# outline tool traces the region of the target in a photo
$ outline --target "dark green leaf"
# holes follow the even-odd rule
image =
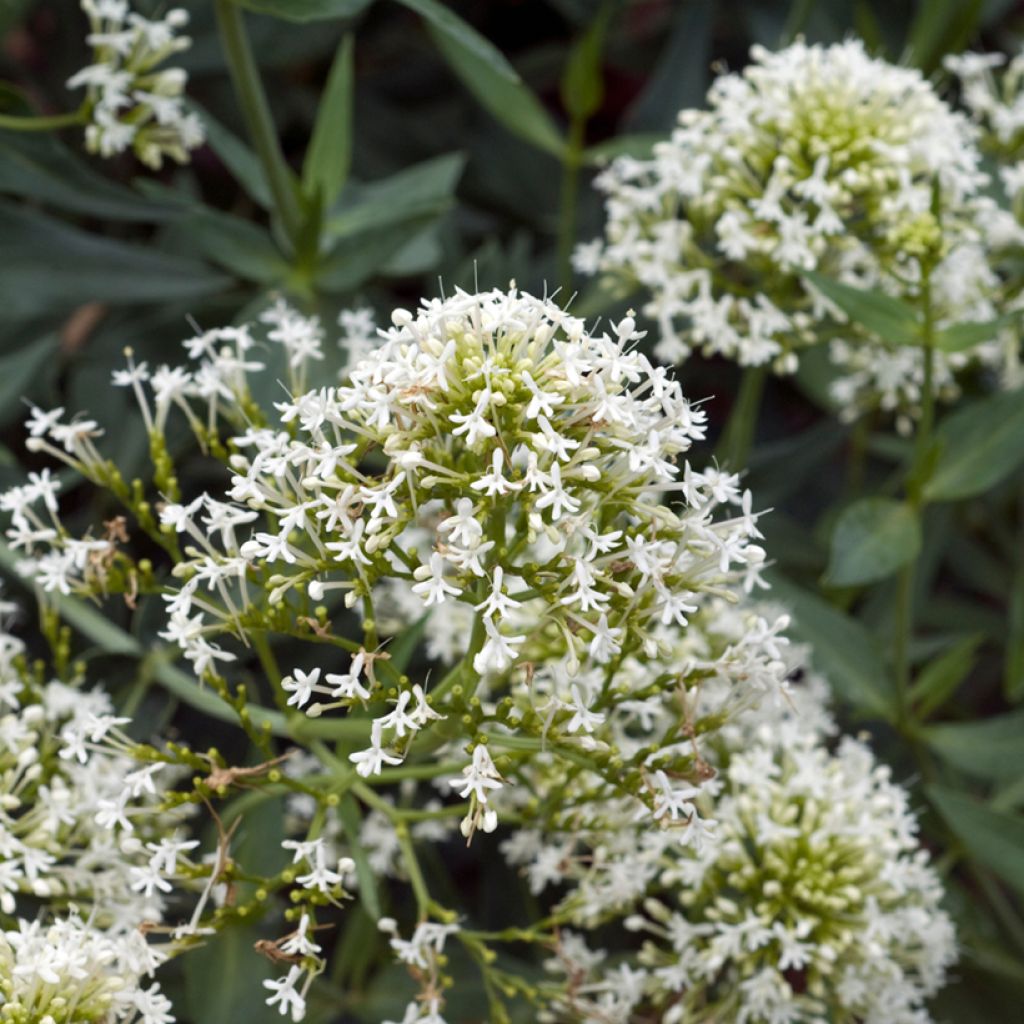
[[[928,663],[920,672],[910,692],[910,696],[920,717],[925,718],[936,709],[942,706],[968,675],[974,665],[976,651],[984,639],[983,635],[977,634],[965,637]]]
[[[1004,665],[1004,692],[1009,700],[1016,702],[1024,698],[1024,553],[1022,553],[1013,578],[1007,615],[1008,620],[1005,658]]]
[[[988,321],[961,323],[938,332],[935,339],[936,347],[942,351],[949,353],[965,351],[981,343],[992,339],[1001,329],[1014,322],[1016,318],[1012,316],[1007,316]]]
[[[130,189],[101,177],[52,136],[31,135],[23,133],[0,131],[0,192],[40,201],[66,211],[106,220],[150,222],[162,220],[174,215],[175,204],[150,201]]]
[[[480,55],[477,48],[464,45],[456,35],[442,31],[433,22],[428,22],[428,30],[442,55],[455,73],[474,96],[507,130],[539,148],[558,156],[563,155],[565,143],[558,128],[535,95],[516,76],[511,78],[505,70],[507,63],[502,56],[499,64]]]
[[[265,14],[295,22],[306,22],[339,18],[351,18],[356,16],[371,4],[374,0],[234,0],[241,6],[256,13]]]
[[[895,345],[902,346],[921,344],[917,318],[914,309],[899,299],[877,291],[857,288],[839,282],[818,273],[807,271],[802,275],[809,283],[844,312],[850,320]]]
[[[1024,775],[1024,710],[1017,710],[1006,714],[978,721],[930,726],[921,732],[929,746],[945,760],[968,774],[981,778],[1007,781]]]
[[[795,585],[775,572],[770,577],[773,597],[791,612],[793,618],[790,633],[812,647],[811,657],[815,667],[825,675],[833,689],[847,701],[864,712],[890,720],[895,718],[895,701],[892,680],[878,654],[871,636],[858,621],[842,613],[818,597]]]
[[[939,450],[938,461],[930,478],[924,486],[924,496],[931,501],[957,500],[982,493],[997,484],[1024,462],[1024,404],[1018,392],[1003,392],[959,409],[943,419],[936,433]]]
[[[571,48],[561,84],[561,97],[566,111],[575,118],[585,120],[592,116],[602,105],[604,93],[602,62],[606,35],[614,7],[608,0],[604,0],[596,16],[587,30]]]
[[[360,842],[361,818],[358,805],[351,794],[345,794],[338,806],[338,812],[349,843],[352,858],[355,862],[357,881],[361,903],[375,922],[382,914],[380,899],[376,883],[376,875],[369,863],[365,850]]]
[[[916,556],[921,547],[921,532],[916,513],[905,503],[887,498],[873,497],[859,500],[846,507],[839,516],[832,534],[829,566],[825,576],[831,586],[857,586],[885,579]]]
[[[202,118],[209,146],[224,164],[251,199],[264,209],[269,210],[273,208],[273,201],[265,174],[256,154],[240,139],[193,101],[191,105]]]
[[[453,153],[437,157],[405,169],[390,177],[365,186],[348,188],[343,204],[328,217],[325,231],[336,238],[343,238],[441,214],[450,206],[465,160],[461,153]]]
[[[983,5],[982,0],[926,0],[919,4],[917,13],[910,28],[906,49],[910,62],[929,73],[937,67],[944,53],[959,50],[970,41],[981,16]]]
[[[303,167],[302,184],[307,196],[319,190],[320,200],[325,208],[332,206],[348,177],[351,161],[353,132],[354,42],[352,34],[346,34],[340,45],[320,100],[310,144]]]
[[[289,274],[289,264],[268,234],[254,223],[210,208],[198,208],[187,218],[186,228],[205,256],[243,279],[266,285],[281,284]]]
[[[388,648],[391,658],[391,665],[399,673],[405,672],[416,649],[422,641],[430,617],[427,613],[405,628],[391,643]]]
[[[224,1024],[229,1021],[244,1021],[248,1024],[269,1024],[280,1019],[275,1011],[265,1005],[266,992],[261,982],[277,975],[266,958],[259,955],[252,947],[260,935],[252,929],[239,925],[232,925],[206,941],[204,948],[187,956],[183,960],[186,984],[186,1001],[189,1019],[197,1024]]]
[[[401,4],[424,18],[436,40],[444,39],[453,47],[489,67],[493,73],[511,83],[520,83],[519,75],[509,63],[500,50],[463,20],[453,11],[438,0],[396,0]]]
[[[59,336],[53,333],[42,337],[34,338],[27,344],[0,357],[0,425],[22,417],[26,410],[21,399],[29,394],[40,375],[47,369],[56,369],[52,364],[59,345]]]
[[[227,287],[231,281],[200,262],[145,247],[87,233],[33,211],[0,202],[0,262],[5,268],[0,280],[0,301],[6,317],[23,317],[94,301],[121,304],[179,299],[216,293]]]
[[[666,136],[662,134],[650,133],[651,134],[620,135],[584,149],[583,158],[588,165],[602,166],[619,156],[630,156],[640,159],[646,159],[650,157],[656,144],[665,140]]]
[[[432,214],[403,222],[385,226],[356,235],[345,236],[319,263],[315,275],[317,288],[332,294],[354,291],[384,267],[410,240],[436,220]]]
[[[949,825],[973,859],[994,871],[1020,892],[1024,893],[1024,818],[995,811],[971,797],[950,788],[932,785],[926,787],[928,798]]]

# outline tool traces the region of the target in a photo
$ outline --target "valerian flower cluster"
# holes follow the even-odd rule
[[[651,159],[618,158],[596,182],[606,197],[606,238],[579,247],[575,259],[579,271],[602,274],[625,289],[640,286],[648,297],[643,310],[659,325],[658,355],[675,362],[695,350],[787,374],[796,370],[803,348],[827,343],[837,371],[832,396],[849,417],[872,406],[912,416],[920,406],[925,374],[921,350],[852,326],[806,275],[812,271],[855,287],[876,289],[918,304],[926,287],[935,326],[993,319],[998,314],[999,279],[989,257],[991,236],[1014,229],[1012,218],[987,195],[975,125],[945,102],[920,72],[868,56],[861,42],[853,40],[828,47],[798,42],[774,54],[757,46],[742,73],[721,75],[710,88],[707,110],[683,110],[670,140],[656,144]],[[941,396],[956,396],[956,372],[972,363],[1002,374],[1016,365],[1016,340],[1009,331],[967,351],[933,353],[933,386]]]
[[[134,392],[151,445],[152,485],[126,480],[104,455],[97,423],[59,410],[31,410],[28,445],[113,493],[126,513],[77,537],[63,523],[60,480],[44,468],[0,498],[21,572],[47,596],[152,598],[164,615],[160,633],[191,665],[197,707],[220,698],[267,760],[244,768],[181,744],[137,745],[107,699],[62,683],[0,689],[11,710],[10,792],[33,785],[39,812],[12,815],[0,888],[57,898],[67,914],[8,938],[11,954],[85,930],[98,946],[168,919],[164,900],[192,899],[186,922],[167,926],[169,956],[255,914],[281,935],[259,946],[279,969],[265,984],[268,1006],[301,1021],[349,898],[358,898],[418,987],[402,1021],[445,1024],[447,944],[458,944],[481,968],[494,1021],[505,1020],[504,999],[530,999],[543,1019],[628,1022],[636,1009],[665,1020],[820,1021],[832,1012],[869,1020],[923,1021],[922,999],[937,987],[954,948],[936,880],[918,850],[904,796],[859,744],[829,745],[830,721],[786,639],[787,613],[752,601],[766,558],[752,497],[735,474],[690,463],[707,421],[670,372],[646,355],[632,315],[601,329],[515,287],[424,302],[416,311],[397,310],[371,346],[372,318],[363,310],[341,316],[345,367],[335,383],[313,378],[327,356],[322,322],[277,301],[252,325],[211,329],[186,341],[190,365],[150,367],[132,357],[113,382]],[[492,935],[430,893],[417,851],[470,841],[472,855],[503,855],[551,909],[545,920]],[[243,784],[283,803],[280,870],[258,877],[236,863],[215,803]],[[85,1020],[170,1021],[162,1000],[149,1010],[130,964],[102,952]],[[183,494],[168,438],[172,416],[221,467],[203,493]],[[495,947],[507,940],[553,950],[563,975],[536,984],[495,964]],[[609,924],[645,933],[645,948],[628,960],[587,951],[582,934]],[[402,923],[373,908],[382,886],[407,888],[417,916]],[[201,857],[181,809],[192,807],[218,824],[219,845]],[[255,382],[272,363],[282,368],[282,399],[266,409]],[[32,770],[43,722],[54,736],[50,775]],[[166,564],[135,555],[128,517]],[[75,805],[95,822],[83,830],[62,809]],[[423,673],[410,668],[410,637]],[[260,679],[241,671],[256,658]]]
[[[203,144],[205,134],[199,115],[187,110],[183,96],[188,74],[182,68],[160,67],[167,59],[189,47],[190,39],[178,33],[188,22],[188,12],[177,7],[159,18],[149,19],[132,10],[127,0],[80,0],[91,27],[85,41],[93,48],[93,62],[68,79],[69,89],[87,89],[84,109],[88,119],[85,142],[88,150],[107,158],[131,150],[145,164],[158,170],[166,157],[180,163],[187,163],[190,151]]]

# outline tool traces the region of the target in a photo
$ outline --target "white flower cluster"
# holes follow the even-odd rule
[[[19,921],[18,928],[0,931],[0,1019],[16,1024],[172,1024],[171,1004],[156,983],[144,988],[143,981],[161,962],[140,932],[110,933],[101,931],[72,913],[51,923]]]
[[[420,994],[407,1005],[406,1011],[401,1021],[386,1021],[382,1024],[447,1024],[442,1013],[444,1003],[443,995],[444,985],[441,973],[441,959],[447,939],[460,930],[457,925],[425,921],[418,924],[412,936],[407,940],[400,937],[396,921],[383,917],[377,924],[380,929],[391,936],[390,945],[397,959],[404,964],[420,986]]]
[[[541,1019],[627,1024],[639,1014],[672,1024],[733,1020],[747,1024],[815,1024],[827,1020],[860,1020],[891,1024],[923,1024],[930,1019],[921,1003],[939,988],[956,952],[951,922],[940,908],[942,886],[915,839],[916,823],[907,808],[908,795],[862,744],[846,738],[832,754],[826,737],[835,730],[823,705],[824,684],[811,675],[792,688],[787,701],[746,711],[706,740],[701,753],[717,775],[697,790],[665,797],[666,814],[682,817],[678,827],[658,832],[637,825],[620,801],[590,802],[584,815],[565,814],[566,828],[526,828],[502,844],[508,860],[523,867],[534,891],[566,886],[559,910],[577,928],[601,928],[605,940],[612,921],[647,937],[643,949],[626,958],[588,949],[582,935],[564,932],[549,969],[559,976]],[[715,814],[695,836],[689,823],[704,805]],[[795,668],[802,652],[790,650],[787,661]],[[543,816],[544,807],[525,808],[527,812]],[[722,640],[708,633],[712,648]]]
[[[929,265],[937,324],[994,318],[992,296],[998,283],[986,257],[984,222],[1000,214],[992,201],[978,194],[984,183],[973,125],[944,102],[919,72],[869,57],[858,40],[826,47],[798,42],[775,54],[757,46],[743,73],[719,76],[708,94],[709,110],[683,110],[670,140],[656,145],[652,159],[618,158],[596,181],[606,196],[606,238],[580,247],[576,268],[642,287],[651,296],[645,310],[660,326],[659,356],[673,362],[698,349],[752,366],[771,363],[778,373],[795,370],[800,348],[836,337],[831,354],[840,371],[834,397],[851,415],[868,404],[911,413],[919,402],[923,370],[920,350],[893,347],[880,338],[842,325],[843,316],[800,275],[813,270],[856,287],[875,288],[915,301],[925,264]],[[961,354],[936,354],[936,387],[952,394],[954,371],[972,359],[999,362],[1001,346],[992,342]]]
[[[81,5],[89,19],[91,30],[85,41],[93,48],[93,63],[76,73],[67,83],[70,89],[86,88],[89,123],[85,131],[88,150],[106,158],[132,149],[143,163],[158,170],[166,156],[182,164],[189,160],[189,152],[204,143],[203,125],[195,113],[186,111],[183,96],[188,74],[180,68],[158,68],[161,63],[190,45],[190,39],[177,33],[188,21],[187,11],[175,7],[159,19],[149,19],[131,10],[128,0],[81,0]]]
[[[315,602],[342,590],[350,607],[361,601],[372,629],[373,589],[380,580],[398,581],[418,598],[421,610],[444,606],[472,613],[472,625],[460,651],[475,688],[487,676],[506,678],[537,644],[566,654],[570,675],[584,663],[606,667],[640,651],[652,657],[660,650],[659,627],[684,625],[705,594],[743,579],[753,586],[764,558],[749,497],[729,474],[693,471],[681,458],[704,432],[704,413],[687,403],[677,382],[632,346],[638,336],[631,318],[598,336],[554,304],[512,289],[427,302],[416,316],[399,309],[379,349],[351,370],[346,384],[305,393],[278,405],[280,426],[250,429],[232,440],[230,501],[204,494],[190,503],[165,505],[161,520],[192,546],[176,573],[187,580],[169,600],[170,622],[164,636],[179,643],[200,674],[235,656],[213,637],[244,632],[247,616],[306,591]],[[315,714],[383,698],[377,675],[389,667],[378,651],[356,645],[346,672],[294,671],[283,681],[291,704]],[[401,691],[389,713],[374,721],[370,747],[351,756],[361,775],[370,776],[403,759],[393,748],[439,717],[421,688]],[[242,538],[236,528],[250,522],[252,533]]]
[[[170,1005],[157,986],[144,983],[167,955],[161,947],[148,943],[139,927],[161,922],[164,900],[179,872],[179,855],[199,844],[180,840],[175,830],[182,813],[162,811],[154,780],[162,764],[140,765],[126,754],[131,743],[119,730],[128,720],[115,717],[109,697],[100,690],[87,691],[55,680],[40,685],[26,667],[22,641],[0,629],[0,912],[16,920],[16,927],[0,933],[0,1018],[13,1023],[26,1021],[168,1024]],[[49,923],[38,919],[40,904]],[[14,610],[5,603],[2,612],[5,617]]]

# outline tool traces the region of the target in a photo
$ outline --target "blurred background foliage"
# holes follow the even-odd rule
[[[102,163],[84,155],[77,128],[53,136],[0,131],[0,484],[14,483],[33,462],[24,452],[22,396],[46,407],[89,410],[107,430],[108,449],[128,475],[143,471],[148,447],[127,393],[107,387],[126,345],[149,362],[179,362],[182,338],[200,328],[246,319],[275,292],[285,292],[332,328],[340,309],[367,304],[380,316],[444,289],[504,286],[573,294],[576,312],[606,316],[627,308],[570,279],[568,248],[601,232],[602,206],[587,183],[601,161],[618,152],[642,153],[670,130],[680,107],[699,105],[715,70],[741,68],[753,42],[775,47],[797,36],[828,43],[857,33],[875,53],[937,75],[943,54],[969,48],[1016,52],[1024,27],[1024,3],[1007,0],[492,0],[445,5],[435,0],[239,0],[287,167],[282,168],[294,207],[285,217],[256,155],[229,76],[213,3],[187,0],[194,44],[177,62],[189,70],[189,96],[202,109],[210,140],[189,166],[146,172],[129,157]],[[1019,473],[929,510],[915,605],[919,632],[911,655],[919,671],[911,723],[893,721],[888,664],[895,582],[843,590],[824,585],[832,526],[852,492],[890,493],[898,487],[908,444],[882,423],[870,425],[866,461],[850,461],[850,428],[838,424],[824,399],[827,368],[808,367],[794,380],[772,380],[767,389],[748,472],[776,570],[778,599],[788,604],[836,689],[847,726],[869,728],[877,751],[913,789],[927,839],[948,879],[966,955],[935,1010],[937,1019],[964,1023],[1024,1021],[1024,707],[1024,488]],[[241,764],[247,755],[244,738],[177,702],[189,685],[151,645],[159,609],[144,602],[136,612],[78,609],[68,614],[92,663],[146,726],[185,730],[196,747],[204,735]],[[1,0],[0,111],[50,113],[73,109],[64,82],[89,59],[76,0]],[[257,928],[226,934],[164,985],[193,1024],[274,1020],[257,981],[270,970],[250,953]],[[409,990],[401,969],[375,970],[381,943],[366,914],[348,913],[314,1020],[374,1022],[401,1013]],[[460,890],[444,898],[484,922],[516,920],[530,896],[499,862],[483,866],[456,846],[444,853]],[[739,375],[733,364],[694,358],[680,371],[689,397],[708,396],[713,433],[720,432],[737,402]],[[239,840],[253,850],[276,848],[282,808],[270,802],[248,815]],[[483,1020],[473,969],[452,995],[451,1020]],[[78,499],[82,527],[111,513],[83,488]],[[197,492],[214,468],[197,457],[185,478],[186,493]],[[1010,471],[1024,458],[1019,435],[1000,439]]]

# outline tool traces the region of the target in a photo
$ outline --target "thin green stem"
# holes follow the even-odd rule
[[[0,114],[0,128],[9,130],[25,132],[47,132],[75,126],[83,125],[86,119],[82,110],[62,114],[43,116],[21,116]]]
[[[249,136],[264,169],[273,198],[276,211],[291,242],[297,245],[301,232],[301,218],[292,174],[285,161],[245,27],[242,8],[231,0],[216,0],[216,16],[223,46],[235,92],[245,120]]]
[[[575,242],[578,203],[579,179],[585,133],[585,119],[575,116],[570,123],[566,148],[564,153],[560,203],[558,245],[558,281],[567,300],[573,288],[572,253]]]

